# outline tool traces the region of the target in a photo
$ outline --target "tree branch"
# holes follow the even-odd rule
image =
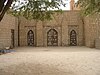
[[[14,0],[8,0],[6,5],[4,7],[4,4],[5,2],[0,3],[2,4],[2,7],[0,7],[1,9],[0,17],[0,21],[1,21],[5,13],[9,8],[11,5],[13,1]],[[5,1],[6,1],[7,0],[5,0]]]

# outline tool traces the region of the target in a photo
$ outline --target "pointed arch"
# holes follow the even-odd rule
[[[58,46],[58,32],[54,29],[50,29],[47,33],[47,46]]]
[[[72,30],[70,33],[70,45],[73,46],[77,46],[77,34],[75,30]]]
[[[34,46],[34,32],[31,30],[29,30],[27,34],[27,42],[28,46]]]

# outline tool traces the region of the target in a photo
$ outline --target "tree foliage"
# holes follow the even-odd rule
[[[52,10],[53,12],[56,8],[56,11],[60,11],[61,10],[60,7],[61,5],[65,6],[64,2],[62,1],[64,0],[13,0],[12,6],[11,3],[12,0],[8,0],[8,2],[5,6],[4,4],[6,0],[0,0],[1,3],[0,6],[1,4],[0,8],[2,12],[2,15],[1,13],[0,17],[3,17],[5,13],[9,7],[11,5],[10,9],[8,13],[11,13],[15,16],[22,16],[26,18],[27,19],[36,19],[40,20],[51,19],[51,15],[53,14]],[[3,8],[7,6],[7,9]],[[4,9],[5,12],[3,12]]]
[[[78,6],[80,6],[80,8],[82,11],[82,12],[85,16],[96,13],[100,13],[100,0],[78,0],[77,5]]]

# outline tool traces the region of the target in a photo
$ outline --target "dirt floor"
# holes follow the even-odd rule
[[[13,52],[1,55],[0,56],[0,75],[100,75],[100,50],[94,49],[83,47],[55,47],[49,48],[51,47],[43,48],[25,47],[14,48],[15,51]]]

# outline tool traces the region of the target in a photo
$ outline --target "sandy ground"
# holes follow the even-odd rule
[[[14,52],[2,55],[0,55],[0,75],[100,75],[100,50],[92,49],[84,47],[64,47],[48,48],[50,47],[44,48],[36,48],[22,47],[14,49],[16,51]]]

